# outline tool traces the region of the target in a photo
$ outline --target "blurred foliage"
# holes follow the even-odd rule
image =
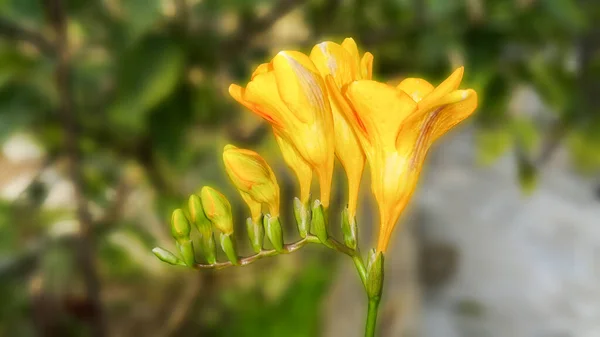
[[[103,213],[110,214],[119,182],[127,179],[134,182],[133,196],[152,195],[143,203],[133,203],[140,210],[112,216],[97,233],[99,268],[105,292],[125,295],[106,296],[105,305],[114,333],[159,336],[168,313],[163,312],[182,299],[170,296],[175,276],[154,264],[149,248],[164,238],[166,227],[154,228],[167,219],[170,210],[186,201],[182,198],[208,182],[226,186],[215,161],[226,139],[238,145],[256,146],[267,132],[225,94],[229,82],[245,83],[255,65],[267,60],[278,49],[299,47],[306,52],[318,40],[354,37],[361,47],[375,54],[375,73],[386,81],[417,75],[437,82],[462,63],[466,68],[465,86],[478,90],[480,101],[474,136],[480,163],[489,164],[510,151],[516,155],[518,181],[527,192],[534,188],[538,170],[563,142],[580,171],[595,174],[600,167],[600,51],[600,33],[594,26],[600,18],[600,2],[570,0],[376,0],[277,0],[68,0],[66,4],[73,103],[80,134],[76,144],[80,151],[85,197]],[[47,324],[40,316],[45,308],[64,308],[51,316],[59,336],[75,335],[82,318],[69,310],[72,296],[79,295],[81,276],[73,265],[69,241],[59,225],[73,219],[73,208],[47,209],[43,203],[53,184],[37,176],[29,188],[14,201],[0,203],[0,336],[32,336]],[[48,1],[26,0],[0,0],[0,105],[0,143],[19,133],[31,134],[44,151],[45,169],[62,170],[66,135],[58,113],[60,98],[55,76],[57,61],[52,47],[54,36],[49,23]],[[212,323],[225,327],[211,336],[254,336],[268,327],[265,336],[315,336],[319,302],[329,282],[328,273],[312,265],[304,265],[302,275],[292,282],[278,303],[267,304],[255,293],[236,289],[232,299],[213,298],[210,304],[228,311],[228,302],[245,303],[230,313],[240,321],[232,326],[225,317]],[[543,102],[543,111],[531,111],[521,102],[514,103],[517,92],[531,89]],[[193,325],[189,331],[174,330],[167,335],[195,335],[206,329]],[[153,305],[152,312],[129,317],[141,305]],[[201,289],[195,298],[199,301],[206,295]],[[275,314],[277,325],[266,320]],[[193,316],[186,314],[182,326]]]

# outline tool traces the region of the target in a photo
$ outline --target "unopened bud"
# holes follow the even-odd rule
[[[275,176],[272,170],[265,160],[257,153],[253,151],[245,149],[240,149],[232,145],[227,145],[224,150],[223,157],[227,173],[231,180],[239,191],[246,194],[256,202],[267,205],[270,213],[274,216],[279,215],[280,190]]]
[[[201,189],[201,199],[204,212],[206,216],[212,223],[215,227],[225,234],[233,234],[233,223],[231,209],[231,205],[224,195],[210,187],[206,186]]]
[[[164,249],[159,247],[156,247],[152,249],[152,251],[157,258],[166,263],[173,265],[180,265],[185,266],[186,264],[180,259],[172,253]]]
[[[190,196],[188,203],[189,212],[191,221],[202,235],[208,235],[208,233],[212,233],[212,228],[210,220],[205,215],[200,197],[194,194]]]
[[[178,241],[185,240],[189,239],[191,228],[189,222],[184,213],[182,209],[177,209],[173,211],[171,219],[171,232],[174,239]]]

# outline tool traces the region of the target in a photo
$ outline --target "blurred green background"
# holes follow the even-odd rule
[[[598,174],[600,166],[600,2],[590,0],[187,0],[0,0],[0,293],[0,336],[320,336],[326,319],[346,319],[322,314],[339,265],[349,262],[317,247],[304,248],[302,253],[262,261],[248,268],[200,273],[160,264],[149,251],[157,244],[173,250],[167,223],[171,211],[203,185],[215,186],[230,197],[238,220],[247,217],[247,210],[226,178],[219,156],[224,144],[231,143],[260,151],[273,166],[282,185],[285,208],[295,193],[295,183],[282,161],[267,127],[227,96],[229,83],[245,83],[256,65],[270,59],[280,49],[298,49],[308,53],[316,42],[354,37],[361,49],[375,54],[374,73],[378,80],[395,82],[406,76],[419,76],[437,83],[459,65],[466,65],[464,85],[478,91],[481,105],[472,124],[478,165],[491,165],[507,152],[516,157],[514,180],[527,193],[534,191],[539,171],[558,148],[566,148],[575,171],[581,175]],[[541,99],[543,111],[534,117],[511,103],[515,93],[527,87]],[[342,203],[345,179],[340,171],[336,180],[338,205]],[[291,226],[287,231],[289,240],[295,237]],[[240,239],[243,251],[249,252],[248,245]]]

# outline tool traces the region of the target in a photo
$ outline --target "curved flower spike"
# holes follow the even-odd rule
[[[201,191],[201,199],[203,208],[206,216],[219,231],[226,235],[229,235],[233,233],[233,222],[231,209],[231,205],[225,196],[213,188],[208,186],[204,186]]]
[[[372,55],[366,52],[363,59],[370,59],[369,65],[361,65],[358,49],[353,39],[347,37],[341,45],[331,42],[323,42],[315,46],[311,51],[310,58],[323,76],[331,75],[339,91],[353,81],[363,78],[371,80]],[[348,178],[348,215],[351,219],[355,218],[360,184],[364,168],[365,156],[356,136],[340,111],[340,107],[333,100],[331,104],[334,123],[335,141],[335,153],[345,170]]]
[[[428,150],[435,140],[459,123],[471,115],[477,106],[477,93],[471,89],[458,90],[463,74],[462,66],[435,88],[425,80],[409,78],[405,80],[395,88],[385,84],[367,80],[355,81],[340,91],[332,77],[327,77],[327,84],[332,94],[332,99],[339,105],[344,116],[355,132],[364,151],[371,168],[372,179],[372,191],[379,206],[380,218],[380,226],[377,251],[385,251],[398,218],[412,196]]]
[[[329,204],[334,157],[333,119],[324,81],[317,69],[309,57],[301,53],[293,51],[282,51],[276,55],[270,63],[259,66],[252,76],[250,83],[244,88],[234,84],[229,87],[229,92],[233,98],[270,123],[276,134],[290,144],[318,175],[320,184],[321,200],[325,206]]]
[[[267,204],[270,214],[275,217],[279,215],[280,191],[275,175],[271,168],[263,158],[257,153],[250,150],[238,148],[232,145],[227,145],[224,150],[223,155],[223,159],[227,173],[231,180],[239,191],[251,210],[252,218],[257,224],[260,219],[261,213],[261,204]]]

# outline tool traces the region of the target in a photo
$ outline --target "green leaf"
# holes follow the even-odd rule
[[[161,3],[157,0],[129,0],[120,2],[125,14],[124,19],[126,23],[126,30],[129,40],[135,40],[141,36],[153,26],[161,17]]]
[[[117,97],[108,110],[109,117],[113,123],[120,127],[134,131],[141,131],[147,116],[153,108],[159,104],[173,92],[183,74],[184,62],[184,53],[177,44],[166,39],[152,38],[144,41],[128,52],[122,59],[119,66],[118,86]]]
[[[477,160],[480,164],[487,165],[492,164],[512,146],[513,142],[513,137],[508,128],[502,127],[495,128],[478,128],[475,135],[477,150]]]

